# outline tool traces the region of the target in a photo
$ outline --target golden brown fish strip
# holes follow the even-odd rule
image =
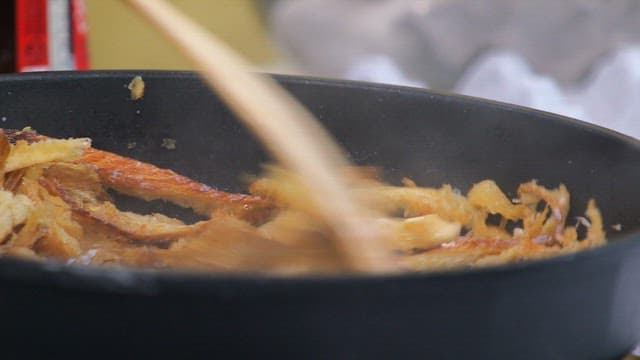
[[[391,245],[395,250],[408,251],[419,249],[429,249],[438,246],[444,242],[451,241],[459,236],[461,231],[461,226],[459,223],[446,221],[436,214],[430,214],[406,219],[397,224],[397,229],[390,238]]]
[[[9,191],[0,190],[0,243],[4,243],[6,238],[13,232],[14,228],[25,223],[33,209],[33,204],[25,195],[15,195]]]
[[[11,145],[6,135],[0,133],[0,184],[4,183],[5,175],[5,169],[7,160],[11,151]]]
[[[0,256],[9,256],[17,258],[25,259],[30,260],[39,260],[42,258],[36,254],[32,249],[24,247],[16,246],[0,246]]]
[[[523,219],[528,213],[528,208],[522,205],[513,204],[497,185],[493,180],[485,180],[473,185],[467,196],[469,203],[474,206],[482,209],[494,214],[499,214],[505,218],[511,220]]]
[[[134,240],[145,241],[158,242],[162,243],[189,235],[200,230],[204,222],[199,222],[191,225],[187,225],[180,221],[160,214],[141,215],[133,212],[119,211],[111,202],[103,202],[92,204],[83,204],[74,210],[84,213],[92,218],[114,227]]]
[[[6,161],[4,171],[9,172],[31,166],[54,161],[68,161],[75,160],[81,157],[86,149],[90,146],[90,139],[71,139],[67,140],[49,139],[40,142],[32,143],[28,143],[25,141],[18,141],[13,146],[9,155]]]
[[[216,190],[208,186],[180,175],[170,170],[162,169],[150,164],[134,160],[111,153],[88,148],[85,154],[78,162],[95,166],[103,184],[121,193],[141,198],[145,200],[153,200],[160,199],[169,201],[183,207],[191,208],[201,215],[208,216],[214,211],[224,211],[245,220],[256,223],[262,222],[269,217],[274,209],[273,203],[260,197],[242,194],[234,194]]]
[[[54,179],[41,179],[41,183],[54,194],[60,197],[70,204],[73,210],[78,213],[96,220],[113,227],[133,240],[157,242],[164,243],[198,231],[203,222],[187,225],[180,221],[160,214],[143,215],[131,212],[120,211],[113,203],[92,198],[92,194],[87,191],[81,191],[77,189],[67,189]]]
[[[15,192],[15,191],[20,184],[25,173],[25,169],[20,169],[7,174],[5,174],[4,183],[4,189],[11,192]]]
[[[191,225],[185,225],[182,221],[159,214],[142,215],[131,212],[120,211],[113,203],[108,201],[108,197],[94,168],[83,164],[71,164],[60,163],[54,164],[43,170],[43,177],[38,180],[51,193],[59,197],[69,204],[75,212],[92,218],[113,227],[133,240],[146,241],[157,241],[162,243],[179,238],[199,230],[202,222]]]
[[[46,235],[37,240],[33,246],[33,249],[39,254],[47,257],[65,260],[79,256],[82,253],[77,239],[69,234],[62,226],[54,222],[48,227]]]
[[[111,199],[103,186],[95,168],[89,165],[72,163],[53,163],[43,169],[43,178],[39,180],[50,192],[62,197],[66,201],[74,204],[85,203],[94,203],[102,201],[110,201]]]
[[[544,222],[541,232],[552,236],[558,241],[562,241],[562,236],[570,205],[570,195],[566,187],[562,183],[556,190],[551,190],[539,185],[535,180],[519,185],[518,193],[523,204],[528,205],[534,208],[540,200],[546,202],[552,215]],[[527,228],[527,223],[525,220],[525,234],[531,231]],[[534,233],[534,235],[529,235],[530,238],[539,235]]]
[[[432,188],[410,187],[399,187],[384,185],[355,190],[361,192],[362,198],[369,199],[378,207],[383,209],[387,212],[393,212],[400,209],[404,211],[405,217],[413,217],[431,214],[436,214],[440,217],[445,220],[459,223],[463,225],[467,225],[471,223],[473,211],[467,200],[463,195],[459,194],[449,185],[445,185],[437,189]]]
[[[30,248],[40,255],[62,259],[77,256],[81,251],[78,242],[83,236],[82,227],[73,220],[71,207],[59,198],[51,195],[38,182],[37,174],[42,172],[30,167],[17,191],[30,199],[35,205],[34,210],[30,212],[24,225],[10,240],[10,244],[17,247]]]
[[[214,211],[223,211],[255,224],[262,223],[271,217],[276,206],[270,201],[257,196],[229,193],[217,190],[171,171],[112,153],[91,148],[87,148],[82,157],[76,160],[77,163],[90,165],[95,167],[103,184],[121,193],[147,200],[165,200],[186,208],[191,208],[201,215],[208,216]],[[30,144],[47,140],[46,136],[40,135],[30,129],[20,131],[11,129],[3,129],[5,133],[11,142],[17,142],[23,140]]]
[[[170,248],[163,252],[166,264],[171,267],[198,269],[220,269],[242,271],[262,271],[284,273],[331,272],[344,271],[346,267],[336,255],[324,247],[313,246],[308,243],[295,245],[288,245],[268,239],[254,227],[240,220],[226,216],[212,219],[206,223],[202,233],[188,236],[181,240],[172,244]]]
[[[304,244],[289,245],[274,241],[266,237],[254,227],[240,220],[227,216],[223,216],[208,221],[200,233],[187,236],[175,242],[167,249],[150,246],[134,246],[130,244],[123,244],[116,233],[109,235],[109,229],[102,224],[89,222],[85,223],[86,228],[98,234],[99,239],[91,244],[85,244],[85,253],[72,261],[76,263],[110,266],[133,266],[160,269],[184,269],[192,271],[241,272],[263,272],[283,274],[296,274],[318,272],[333,272],[345,269],[334,253],[327,253],[326,249]]]
[[[401,259],[401,263],[410,270],[423,271],[442,270],[458,268],[471,267],[477,260],[487,256],[498,254],[514,246],[517,242],[511,239],[507,240],[485,239],[461,237],[453,241],[445,243],[438,247],[421,253],[404,257]]]
[[[604,230],[604,226],[601,213],[596,204],[595,200],[591,199],[588,203],[586,215],[589,219],[591,224],[587,232],[586,239],[584,240],[594,243],[598,245],[604,245],[606,237],[606,234]]]

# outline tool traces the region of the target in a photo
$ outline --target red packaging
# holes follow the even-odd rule
[[[84,0],[71,0],[72,26],[73,50],[75,62],[75,70],[89,70],[89,60],[87,44],[88,34],[88,26],[86,18],[86,8]]]
[[[5,34],[0,39],[0,72],[18,72],[60,70],[85,70],[89,68],[89,61],[87,47],[87,36],[88,28],[86,20],[86,10],[84,0],[15,0],[4,2],[0,11],[0,33]]]

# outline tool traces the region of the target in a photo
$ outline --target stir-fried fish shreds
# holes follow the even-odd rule
[[[221,271],[262,272],[285,274],[343,272],[348,268],[331,241],[331,233],[300,194],[303,189],[294,176],[276,167],[268,168],[267,176],[256,180],[249,187],[250,195],[225,193],[165,169],[107,152],[92,148],[88,139],[53,139],[38,134],[28,128],[21,131],[3,130],[0,136],[0,254],[35,259],[57,259],[71,264]],[[550,190],[533,181],[519,185],[516,199],[509,199],[493,180],[477,182],[465,196],[448,185],[437,188],[418,187],[412,180],[405,179],[402,186],[392,186],[379,181],[366,168],[350,172],[352,191],[376,213],[385,230],[387,247],[401,269],[418,271],[487,266],[559,255],[601,246],[606,243],[601,216],[594,200],[589,201],[585,215],[574,225],[567,224],[571,197],[564,184]],[[146,200],[163,200],[193,210],[207,219],[190,224],[162,214],[141,214],[119,210],[107,189]],[[578,239],[578,225],[586,228],[584,238]]]

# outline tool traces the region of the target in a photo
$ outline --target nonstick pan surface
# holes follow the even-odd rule
[[[594,197],[603,213],[610,244],[601,249],[548,260],[481,270],[412,275],[285,278],[176,273],[72,267],[53,262],[35,263],[5,258],[0,260],[0,356],[47,356],[68,354],[103,357],[258,357],[344,359],[360,358],[509,359],[610,359],[628,351],[640,337],[640,143],[628,137],[564,117],[503,104],[400,87],[296,77],[277,78],[317,115],[348,151],[355,163],[382,167],[392,183],[406,176],[427,187],[448,183],[466,192],[473,183],[490,177],[513,196],[518,184],[534,179],[547,186],[568,185],[574,209],[583,210],[589,197]],[[188,72],[124,72],[48,73],[0,76],[0,127],[11,128],[30,126],[46,135],[61,137],[92,137],[94,146],[163,166],[224,190],[243,191],[242,175],[260,173],[260,165],[269,159],[262,149],[197,77]],[[141,75],[147,84],[144,99],[132,101],[126,86],[135,75]],[[155,203],[149,207],[179,216],[181,211]],[[176,140],[174,151],[161,147],[164,137]],[[616,223],[623,227],[619,232],[609,228]]]

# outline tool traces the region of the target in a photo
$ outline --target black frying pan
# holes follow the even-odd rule
[[[181,358],[193,354],[224,359],[240,356],[309,359],[393,358],[472,359],[610,359],[627,352],[640,337],[640,144],[630,138],[562,117],[508,105],[405,88],[291,77],[279,79],[324,122],[359,164],[382,166],[391,182],[407,175],[423,186],[450,183],[466,192],[472,183],[490,177],[513,194],[519,183],[535,178],[546,186],[568,185],[574,209],[584,210],[588,197],[596,197],[607,225],[622,224],[620,233],[607,228],[612,243],[604,248],[549,260],[483,270],[417,275],[294,279],[110,270],[0,259],[0,356],[74,354],[131,358],[140,355]],[[143,72],[93,72],[0,76],[0,118],[2,127],[17,128],[30,125],[42,133],[56,137],[90,136],[96,147],[148,161],[229,191],[242,191],[241,175],[259,173],[259,165],[267,159],[261,148],[198,79],[189,73]],[[140,73],[148,86],[144,99],[130,101],[127,82]],[[163,138],[176,139],[175,151],[160,146]]]

